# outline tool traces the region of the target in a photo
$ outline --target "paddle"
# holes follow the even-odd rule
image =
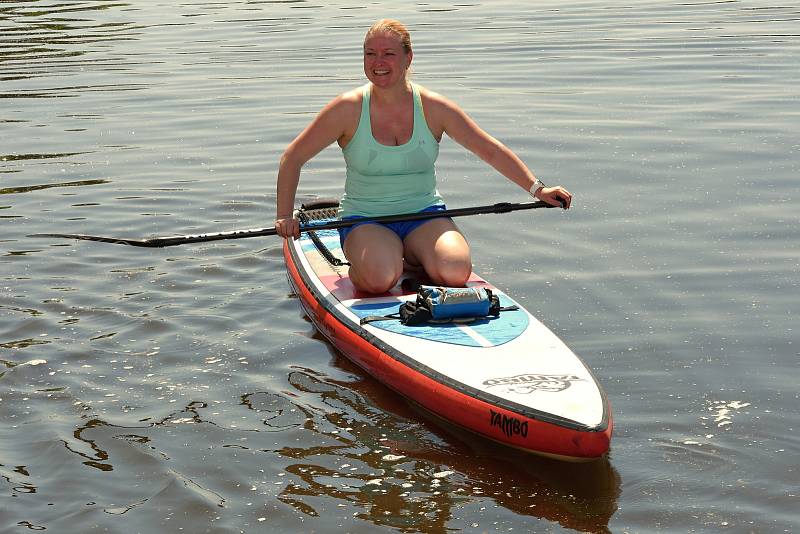
[[[556,207],[542,201],[532,202],[514,203],[504,202],[491,205],[451,209],[435,212],[414,213],[347,220],[335,220],[322,223],[301,225],[300,231],[303,232],[342,228],[365,222],[387,223],[394,222],[419,220],[443,217],[455,217],[471,215],[495,213],[505,213],[519,210]],[[193,243],[278,235],[274,227],[256,229],[238,230],[204,234],[155,237],[141,240],[76,234],[65,234],[55,233],[33,234],[28,237],[51,237],[95,241],[141,247],[158,248]]]

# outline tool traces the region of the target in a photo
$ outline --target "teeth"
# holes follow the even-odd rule
[[[383,75],[388,74],[389,71],[387,70],[376,70],[373,72],[377,75]]]

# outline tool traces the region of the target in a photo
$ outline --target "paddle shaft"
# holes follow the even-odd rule
[[[436,212],[424,212],[331,221],[319,224],[305,224],[300,227],[301,232],[343,228],[366,222],[381,223],[388,223],[448,217],[458,217],[470,215],[497,213],[506,213],[519,210],[556,207],[541,201],[517,203],[502,202],[491,205],[450,209]],[[277,235],[277,230],[273,227],[259,229],[239,230],[203,234],[156,237],[140,240],[76,234],[60,234],[52,233],[31,235],[31,237],[52,237],[94,241],[150,248],[160,248],[185,244],[232,239],[237,239]]]

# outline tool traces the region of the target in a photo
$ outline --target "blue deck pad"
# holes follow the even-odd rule
[[[392,332],[428,340],[459,345],[478,347],[482,345],[456,324],[448,323],[428,325],[406,326],[401,323],[399,319],[370,322],[368,325]],[[480,320],[461,325],[471,329],[494,346],[503,344],[514,339],[527,329],[529,322],[528,315],[522,310],[501,312],[499,317]],[[381,316],[397,313],[399,309],[399,302],[389,303],[367,303],[359,304],[349,307],[360,319],[369,316]],[[492,291],[498,295],[502,306],[517,305],[512,300],[497,290]]]
[[[337,230],[333,229],[334,230],[321,230],[315,232],[324,245],[333,253],[338,256],[341,255],[341,245],[339,239],[339,234]],[[311,250],[315,250],[316,246],[308,235],[307,233],[303,233],[300,240],[303,252],[306,253]]]

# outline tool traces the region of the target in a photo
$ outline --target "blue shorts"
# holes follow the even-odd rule
[[[414,230],[432,219],[417,220],[388,223],[377,223],[370,221],[361,223],[357,223],[348,227],[338,228],[342,249],[348,234],[355,228],[367,224],[378,224],[387,228],[394,232],[402,241]],[[446,210],[446,207],[443,203],[438,205],[430,206],[420,211],[419,213],[437,212]],[[348,216],[341,219],[344,220],[352,220],[366,218],[361,216]]]

